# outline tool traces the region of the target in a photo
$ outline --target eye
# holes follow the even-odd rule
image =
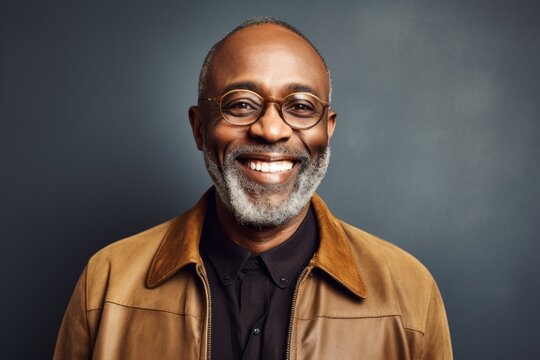
[[[230,109],[245,110],[249,110],[253,109],[253,107],[249,102],[243,101],[234,101],[224,106],[225,109]]]
[[[307,100],[303,99],[291,99],[291,101],[286,102],[283,106],[283,110],[292,115],[300,117],[308,117],[318,113],[317,106]]]
[[[261,106],[252,100],[250,99],[234,99],[226,102],[222,102],[222,111],[227,114],[240,117],[249,116],[256,114],[260,111]]]
[[[312,111],[314,110],[314,108],[311,104],[303,103],[297,103],[293,104],[293,106],[294,109],[301,112]]]

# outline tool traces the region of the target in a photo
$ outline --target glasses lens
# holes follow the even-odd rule
[[[220,106],[222,114],[229,123],[237,125],[247,125],[257,120],[264,107],[262,100],[255,94],[248,91],[238,90],[227,93],[221,100]]]
[[[316,124],[323,116],[325,107],[317,98],[307,93],[294,93],[285,98],[282,107],[282,113],[285,121],[293,127],[298,128],[307,128]]]

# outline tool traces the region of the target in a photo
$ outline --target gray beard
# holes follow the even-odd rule
[[[330,150],[329,146],[317,156],[311,157],[307,151],[292,151],[281,145],[247,145],[237,148],[226,155],[223,166],[223,170],[220,169],[214,156],[208,150],[205,143],[203,149],[204,160],[208,171],[216,186],[216,190],[225,206],[232,212],[238,222],[245,226],[264,228],[276,227],[287,223],[297,216],[310,200],[313,194],[324,177],[328,168],[330,157]],[[282,202],[278,204],[272,203],[268,195],[283,189],[283,185],[275,184],[261,184],[253,181],[240,172],[234,160],[242,153],[263,153],[272,152],[295,156],[300,159],[300,168],[294,181],[292,193]]]

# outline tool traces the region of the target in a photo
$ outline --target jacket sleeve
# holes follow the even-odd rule
[[[425,332],[418,360],[449,360],[453,359],[452,348],[448,323],[443,301],[437,285],[433,282],[428,311],[426,318]]]
[[[91,343],[87,318],[86,299],[86,285],[87,269],[85,268],[77,283],[63,318],[56,344],[53,359],[58,360],[68,359],[75,360],[89,359],[92,357],[91,350]]]

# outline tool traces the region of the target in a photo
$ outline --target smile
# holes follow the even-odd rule
[[[236,162],[241,168],[247,178],[256,183],[263,184],[279,184],[283,185],[293,182],[301,168],[302,158],[290,154],[274,152],[246,152],[235,158]]]
[[[286,160],[274,161],[249,160],[247,160],[244,162],[245,166],[246,166],[252,170],[265,173],[279,173],[291,170],[294,165],[293,161]]]

